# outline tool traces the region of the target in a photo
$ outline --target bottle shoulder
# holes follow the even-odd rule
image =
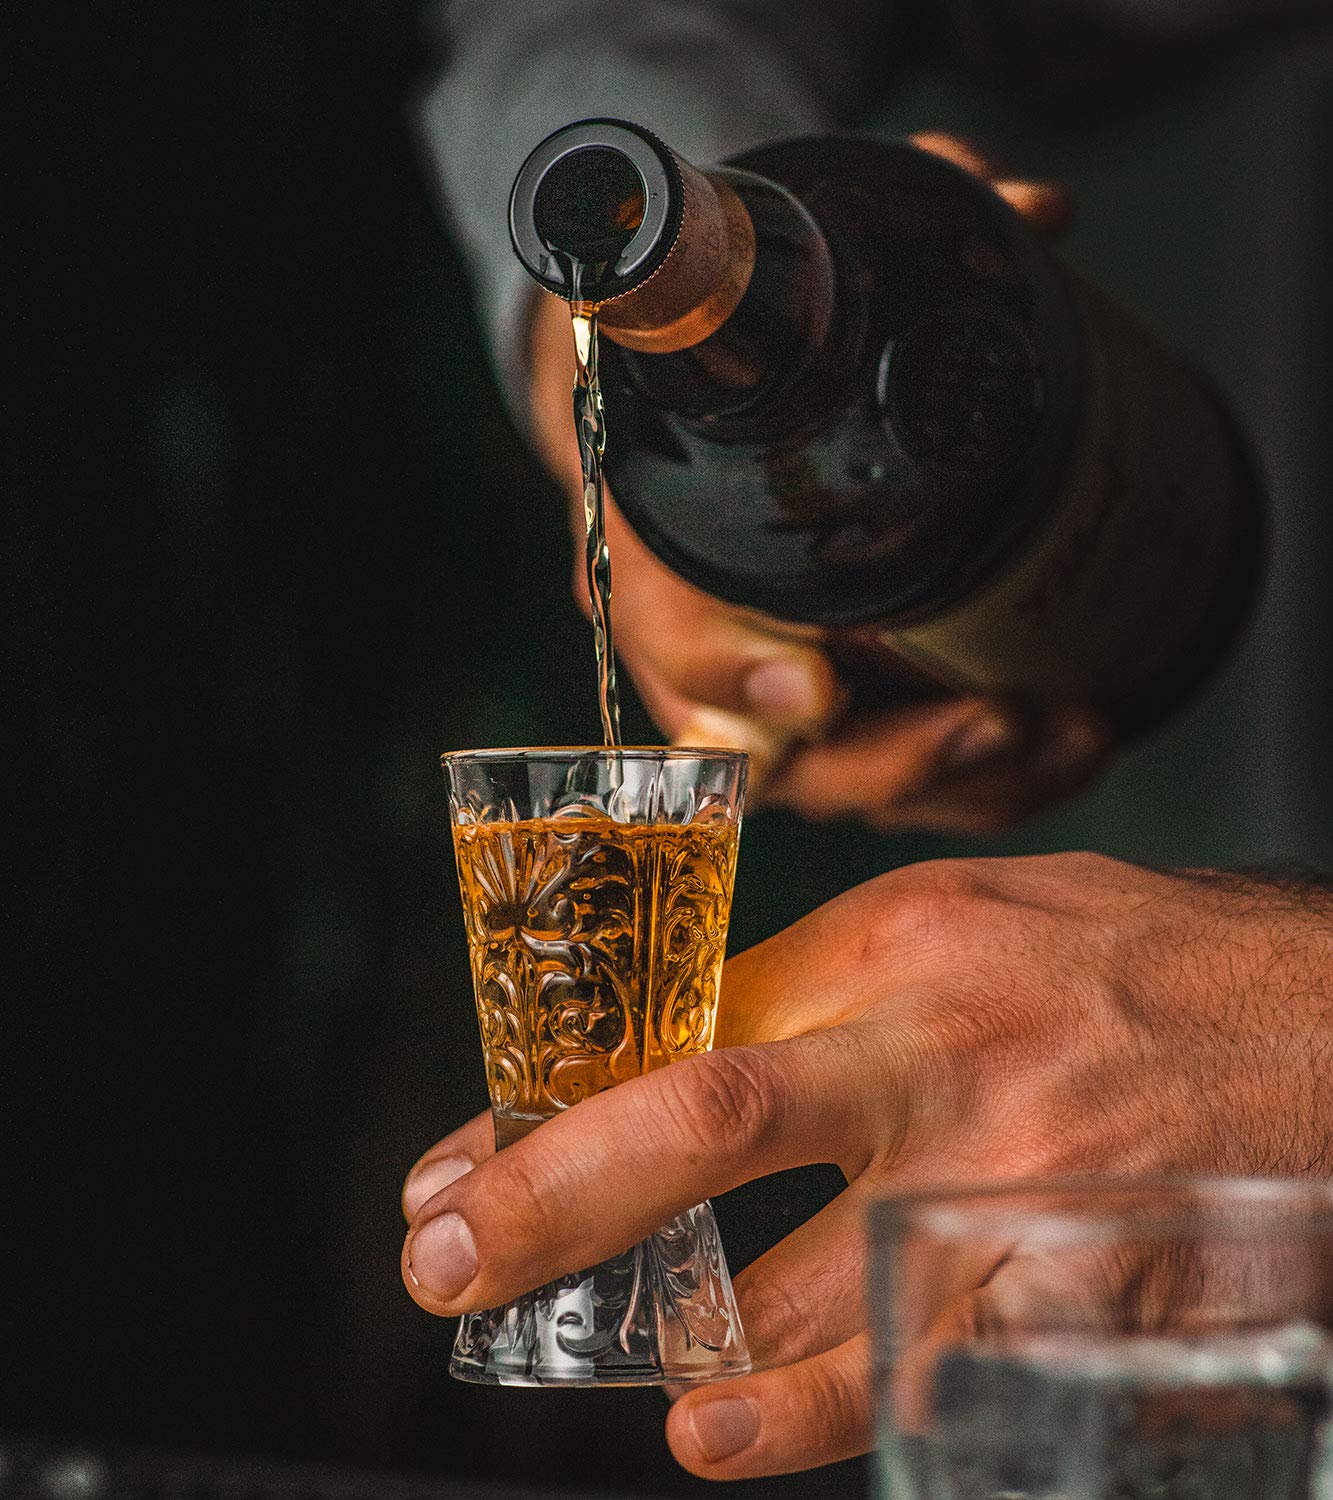
[[[721,597],[791,619],[846,624],[936,605],[976,583],[1037,526],[1057,496],[1074,443],[1083,398],[1084,358],[1077,316],[1065,277],[1031,232],[987,186],[950,164],[911,147],[860,137],[820,137],[768,145],[739,157],[740,168],[777,181],[801,201],[828,239],[838,279],[837,318],[824,355],[760,410],[698,422],[654,409],[627,379],[617,383],[608,412],[610,473],[621,504],[648,541],[674,568]]]

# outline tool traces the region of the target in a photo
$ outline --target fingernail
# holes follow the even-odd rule
[[[940,757],[941,768],[953,771],[973,770],[999,758],[1002,753],[1013,748],[1016,742],[1016,734],[1011,724],[999,715],[984,713],[968,720],[945,745]]]
[[[443,1300],[451,1300],[464,1290],[477,1274],[478,1260],[472,1232],[458,1213],[445,1213],[427,1221],[412,1232],[407,1248],[406,1263],[414,1284],[425,1287]]]
[[[758,663],[744,676],[743,691],[747,705],[754,713],[773,724],[788,727],[812,727],[824,716],[826,695],[817,670],[800,658],[778,657]]]
[[[461,1157],[450,1156],[424,1164],[413,1173],[404,1187],[403,1206],[409,1220],[414,1217],[422,1205],[457,1179],[473,1169],[473,1162]]]
[[[698,1403],[688,1414],[696,1445],[706,1461],[716,1463],[736,1455],[751,1445],[758,1434],[759,1424],[758,1414],[752,1402],[742,1398],[729,1397]]]

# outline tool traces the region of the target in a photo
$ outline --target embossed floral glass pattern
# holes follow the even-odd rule
[[[473,752],[444,757],[478,1016],[498,1148],[506,1147],[546,1119],[603,1089],[711,1046],[740,829],[746,760],[731,752],[599,748]],[[608,1263],[571,1274],[508,1305],[462,1319],[450,1368],[461,1379],[514,1384],[622,1384],[709,1379],[749,1368],[713,1213],[705,1203]]]

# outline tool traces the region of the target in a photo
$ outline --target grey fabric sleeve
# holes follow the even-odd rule
[[[868,35],[881,26],[890,5],[776,0],[695,0],[445,0],[428,16],[446,61],[418,107],[418,122],[451,225],[472,269],[480,315],[507,399],[520,425],[526,425],[526,329],[533,287],[513,256],[507,230],[507,198],[515,173],[528,151],[555,128],[580,118],[606,115],[631,119],[650,128],[688,159],[704,164],[767,140],[823,129],[844,115],[861,90]]]

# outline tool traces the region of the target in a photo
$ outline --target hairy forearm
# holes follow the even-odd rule
[[[1308,912],[1313,919],[1333,922],[1333,876],[1306,869],[1277,866],[1244,866],[1222,870],[1184,867],[1162,871],[1238,895],[1249,891],[1258,898],[1275,902],[1285,909]]]

